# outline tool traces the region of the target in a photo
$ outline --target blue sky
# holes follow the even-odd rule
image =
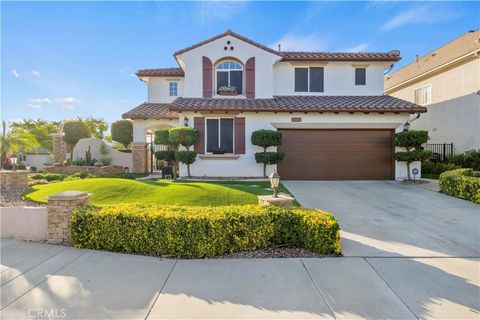
[[[476,2],[395,2],[373,1],[365,2],[109,2],[1,2],[1,119],[40,118],[54,120],[84,116],[102,117],[108,121],[117,120],[125,112],[147,99],[146,86],[133,75],[137,69],[176,66],[172,52],[223,32],[229,28],[249,38],[275,48],[281,42],[283,50],[328,51],[379,51],[400,50],[403,58],[397,67],[412,61],[416,53],[423,55],[471,29],[478,29],[480,22],[480,4]]]

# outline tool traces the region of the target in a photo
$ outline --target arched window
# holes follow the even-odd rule
[[[237,94],[242,94],[243,90],[243,66],[239,63],[234,61],[228,60],[229,61],[224,61],[216,65],[216,72],[217,94],[220,93],[220,87],[235,87]]]

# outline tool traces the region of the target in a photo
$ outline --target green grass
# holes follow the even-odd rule
[[[160,204],[179,205],[212,206],[254,204],[258,202],[257,195],[266,195],[271,194],[271,190],[266,190],[270,185],[267,181],[257,182],[234,181],[228,182],[198,182],[165,180],[147,181],[139,181],[127,179],[111,178],[92,178],[79,180],[57,182],[44,185],[37,185],[32,187],[24,193],[24,198],[37,202],[46,202],[48,195],[69,190],[84,191],[91,193],[91,204],[98,205],[125,203]],[[280,192],[290,193],[285,187],[281,186]]]

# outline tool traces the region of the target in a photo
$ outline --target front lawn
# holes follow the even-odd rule
[[[98,205],[126,203],[157,204],[180,205],[213,206],[254,204],[258,202],[257,195],[264,195],[271,194],[271,190],[265,190],[271,186],[268,181],[248,182],[243,181],[219,182],[199,182],[166,180],[146,181],[140,181],[116,178],[93,178],[88,179],[64,181],[42,185],[35,185],[23,194],[26,199],[37,202],[47,202],[48,195],[69,190],[83,191],[91,193],[91,204]],[[279,191],[289,193],[285,187],[281,186]]]

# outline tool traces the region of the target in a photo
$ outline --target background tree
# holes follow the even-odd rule
[[[281,133],[277,131],[271,130],[262,129],[262,130],[255,131],[252,133],[251,140],[252,144],[263,148],[263,152],[255,153],[255,159],[257,163],[263,163],[263,176],[266,177],[266,166],[280,163],[284,157],[284,153],[274,152],[267,152],[267,148],[270,147],[278,146],[282,144],[282,138]]]
[[[432,152],[427,150],[423,150],[422,144],[426,143],[428,140],[428,131],[407,130],[396,134],[395,137],[395,146],[405,148],[405,151],[400,151],[396,152],[395,157],[397,161],[406,162],[407,168],[407,179],[411,181],[411,176],[410,167],[411,163],[417,161],[424,161],[428,159],[432,156]]]
[[[195,162],[196,156],[196,151],[190,151],[190,147],[197,143],[199,140],[199,131],[196,129],[188,127],[179,127],[175,128],[169,129],[169,140],[172,144],[176,145],[180,145],[186,148],[186,151],[176,151],[175,156],[176,160],[187,165],[187,170],[188,176],[191,176],[190,165]]]
[[[76,120],[72,120],[70,121],[66,121],[63,125],[62,130],[64,134],[63,139],[68,144],[70,151],[71,149],[70,162],[74,161],[73,160],[73,149],[80,139],[87,138],[91,138],[91,133],[90,129],[86,123],[82,121]]]
[[[38,148],[39,144],[34,135],[28,133],[10,130],[9,131],[7,127],[7,123],[4,119],[2,122],[2,131],[0,137],[0,160],[1,168],[3,168],[8,155],[19,152],[21,149],[25,150],[34,149]]]
[[[76,121],[83,121],[88,126],[93,137],[96,138],[103,140],[105,138],[109,127],[106,121],[102,118],[95,118],[90,116],[90,117],[83,118],[81,117],[77,117]]]
[[[38,143],[40,147],[50,152],[53,150],[51,134],[59,132],[60,122],[58,121],[48,121],[40,119],[22,119],[24,120],[16,121],[12,122],[10,126],[12,131],[17,132],[20,134],[30,134],[34,136]]]
[[[133,142],[133,125],[132,121],[128,120],[119,120],[112,123],[111,128],[111,138],[112,140],[122,144],[126,150],[127,149],[128,149],[130,144]]]

